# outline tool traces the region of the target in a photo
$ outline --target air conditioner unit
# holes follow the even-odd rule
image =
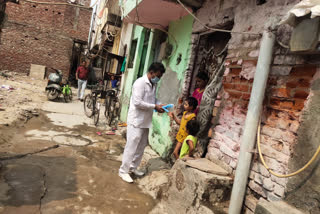
[[[306,54],[312,54],[319,53],[320,55],[320,17],[309,19],[311,18],[305,18],[301,21],[295,26],[291,35],[290,44],[290,49],[292,52]]]

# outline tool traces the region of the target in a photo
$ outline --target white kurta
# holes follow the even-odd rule
[[[136,80],[133,86],[128,115],[127,122],[128,125],[127,130],[127,141],[123,155],[122,164],[119,171],[121,173],[127,173],[132,170],[136,169],[140,165],[143,154],[145,148],[148,144],[148,137],[149,129],[152,125],[152,117],[155,104],[158,104],[156,97],[156,85],[152,85],[147,76],[146,75]]]
[[[136,80],[133,86],[132,91],[129,110],[128,114],[127,123],[134,126],[134,127],[141,128],[150,128],[152,123],[152,119],[153,111],[155,107],[155,104],[158,104],[156,98],[156,91],[157,85],[152,85],[147,76],[147,75],[144,76]]]

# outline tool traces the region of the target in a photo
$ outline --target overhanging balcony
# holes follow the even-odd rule
[[[143,26],[149,28],[165,29],[171,21],[177,20],[184,16],[188,15],[188,13],[177,1],[173,0],[124,0],[120,2],[123,12],[123,19],[127,22]],[[187,6],[190,11],[200,8],[202,4],[203,0],[180,0],[186,6]]]

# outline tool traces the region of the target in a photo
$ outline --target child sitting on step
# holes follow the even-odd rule
[[[196,115],[194,112],[198,105],[198,101],[194,98],[193,97],[189,97],[184,103],[184,110],[183,115],[181,119],[178,119],[174,113],[172,112],[169,113],[169,116],[173,119],[174,119],[176,123],[180,125],[179,131],[178,132],[176,136],[177,143],[175,148],[173,154],[177,160],[179,158],[179,154],[181,146],[188,134],[186,127],[187,123],[191,120],[195,120],[196,119]]]
[[[188,134],[188,135],[185,139],[182,145],[179,158],[182,159],[188,159],[193,157],[193,153],[196,147],[198,139],[196,138],[198,131],[199,133],[200,126],[199,122],[195,120],[192,120],[187,123],[186,127]]]

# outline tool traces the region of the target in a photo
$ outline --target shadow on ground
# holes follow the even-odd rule
[[[72,158],[58,156],[56,157],[52,157],[36,155],[32,155],[25,158],[13,160],[9,162],[4,161],[0,173],[0,203],[2,207],[2,213],[10,213],[13,206],[14,207],[19,207],[19,209],[14,209],[14,213],[20,213],[19,210],[21,210],[21,213],[27,213],[22,211],[26,206],[33,207],[33,211],[39,210],[44,203],[48,203],[51,201],[63,200],[75,197],[75,193],[77,190],[77,182],[75,173],[77,172],[75,160]]]

